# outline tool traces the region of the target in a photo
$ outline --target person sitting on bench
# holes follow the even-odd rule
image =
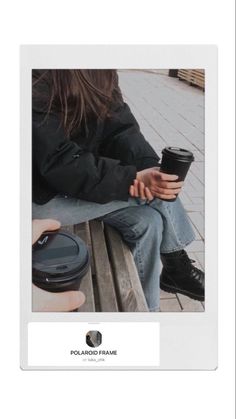
[[[142,134],[138,124],[129,107],[124,101],[119,87],[117,70],[33,70],[33,217],[38,218],[55,218],[63,224],[75,224],[97,218],[118,230],[132,252],[149,309],[159,310],[160,287],[169,292],[178,292],[200,301],[204,300],[204,273],[193,265],[184,248],[194,240],[194,233],[187,215],[178,196],[174,202],[168,202],[181,192],[183,182],[179,182],[177,176],[159,172],[159,157]]]

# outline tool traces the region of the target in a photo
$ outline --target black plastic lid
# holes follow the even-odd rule
[[[34,245],[33,248],[32,258],[33,276],[33,280],[45,282],[46,279],[51,282],[63,282],[72,279],[72,277],[78,275],[88,264],[89,258],[87,246],[80,238],[70,233],[62,231],[57,232],[45,232]]]
[[[167,147],[162,150],[162,154],[168,157],[179,160],[183,161],[190,162],[194,161],[194,157],[192,152],[185,149],[180,148],[176,147]]]

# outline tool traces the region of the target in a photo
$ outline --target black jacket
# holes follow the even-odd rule
[[[58,115],[51,113],[45,120],[45,114],[38,109],[33,103],[33,125],[32,129],[33,161],[33,201],[38,204],[44,204],[59,193],[89,201],[100,203],[105,203],[115,200],[128,200],[129,194],[129,188],[136,176],[136,172],[149,167],[157,166],[159,158],[155,152],[142,135],[137,122],[126,103],[113,107],[113,114],[103,122],[91,121],[87,132],[82,128],[67,140]]]

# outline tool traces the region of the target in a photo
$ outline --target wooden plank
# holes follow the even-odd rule
[[[178,72],[178,76],[185,78],[185,80],[190,79],[194,77],[198,78],[200,80],[204,81],[205,77],[204,70],[196,69],[180,69]]]
[[[93,288],[91,269],[91,266],[85,276],[82,280],[80,287],[80,291],[82,291],[85,295],[86,299],[84,304],[76,311],[81,312],[94,312],[95,310],[95,304]],[[89,237],[88,224],[86,223],[81,224],[83,225],[79,224],[74,226],[74,234],[78,235],[87,245],[89,242]]]
[[[191,77],[190,71],[188,70],[180,69],[178,72],[178,76],[179,78],[184,80],[186,81],[190,81]]]
[[[94,220],[89,223],[93,250],[95,273],[96,281],[98,289],[99,298],[101,310],[103,312],[115,312],[119,311],[117,302],[116,297],[115,288],[114,284],[107,251],[106,246],[102,223],[98,221]]]
[[[145,312],[149,311],[138,274],[136,268],[132,255],[127,245],[123,241],[121,237],[117,231],[109,226],[105,225],[105,232],[110,259],[111,259],[113,275],[116,285],[121,310],[125,312]]]
[[[178,72],[178,77],[182,80],[184,80],[199,87],[204,88],[205,86],[205,77],[204,70],[193,69],[189,70],[185,69],[180,69]]]
[[[66,225],[62,227],[61,230],[62,231],[66,231],[70,233],[74,234],[74,226],[72,225]]]

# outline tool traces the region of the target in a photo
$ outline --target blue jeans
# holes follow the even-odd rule
[[[133,254],[135,262],[142,285],[149,309],[152,311],[159,309],[160,291],[160,285],[159,281],[161,266],[160,253],[168,253],[183,249],[194,240],[194,233],[187,215],[178,197],[175,202],[169,202],[155,199],[149,204],[144,201],[138,199],[132,201],[132,205],[126,208],[120,209],[99,218],[105,223],[117,229],[131,250]]]

